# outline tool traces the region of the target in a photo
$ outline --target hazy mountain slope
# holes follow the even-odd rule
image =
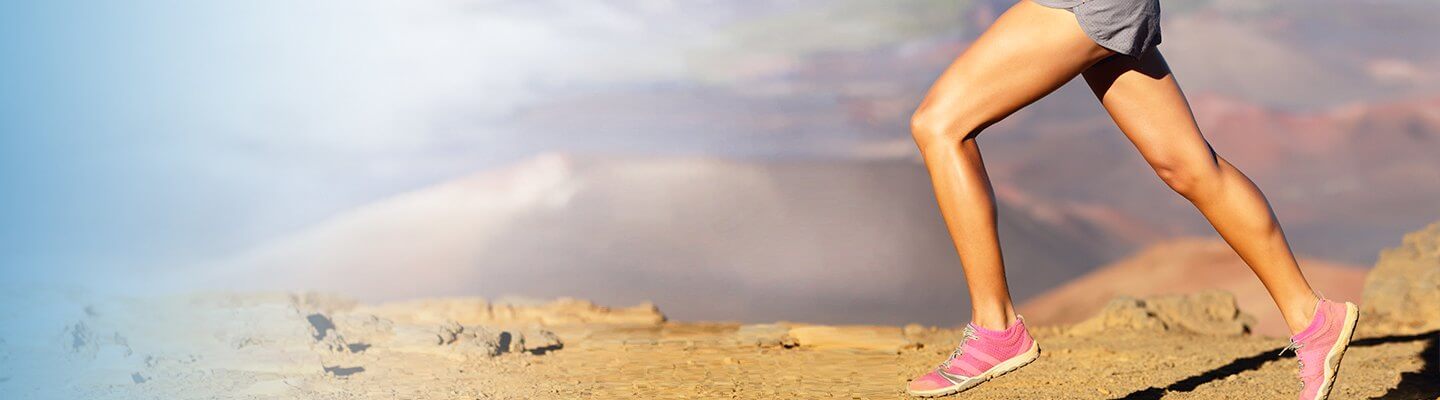
[[[1202,94],[1190,96],[1199,124],[1216,151],[1242,170],[1265,191],[1298,252],[1358,264],[1373,262],[1374,250],[1389,243],[1387,239],[1418,228],[1417,222],[1440,217],[1440,156],[1440,101],[1435,97],[1298,112],[1280,110],[1229,97]],[[1214,232],[1190,204],[1166,188],[1103,113],[1071,118],[1067,124],[1042,117],[1051,110],[1042,108],[1016,114],[1019,118],[999,124],[980,141],[987,152],[987,164],[997,185],[1010,185],[1041,200],[1055,203],[1105,204],[1178,234],[1208,235]],[[1041,102],[1036,106],[1057,108],[1063,104]]]
[[[486,172],[368,205],[234,259],[219,282],[223,287],[330,290],[376,299],[456,295],[576,296],[620,304],[654,300],[679,319],[808,320],[830,322],[905,322],[952,323],[966,319],[967,301],[961,271],[935,205],[926,171],[912,162],[761,162],[674,158],[608,158],[547,155],[504,170]],[[1057,285],[1128,250],[1139,226],[1104,210],[1042,209],[1002,202],[1001,229],[1016,294],[1022,298]]]
[[[1385,239],[1418,228],[1413,219],[1440,216],[1440,147],[1440,119],[1435,113],[1440,84],[1440,47],[1423,38],[1440,36],[1435,2],[1282,1],[1166,1],[1163,51],[1192,102],[1200,124],[1218,151],[1259,183],[1269,197],[1298,250],[1329,259],[1367,265]],[[849,2],[774,8],[718,23],[691,60],[701,77],[597,87],[561,93],[515,111],[500,122],[506,129],[531,133],[530,139],[554,148],[609,151],[642,148],[678,153],[779,157],[915,158],[906,120],[940,71],[968,46],[968,40],[1014,1],[964,1],[965,6],[918,1],[882,6]],[[994,182],[1030,196],[1034,205],[1073,209],[1099,206],[1119,210],[1128,218],[1152,222],[1168,235],[1209,235],[1212,231],[1187,202],[1164,187],[1120,134],[1083,84],[1076,81],[987,130],[980,138]],[[871,41],[814,41],[818,31],[850,34],[878,32]],[[923,15],[910,30],[897,29],[896,17]],[[715,45],[726,50],[714,58]]]
[[[1019,311],[1030,321],[1041,324],[1074,323],[1091,316],[1117,295],[1146,296],[1161,294],[1191,293],[1208,289],[1220,289],[1233,293],[1241,310],[1259,318],[1256,333],[1275,336],[1288,336],[1288,332],[1273,302],[1263,286],[1238,256],[1222,241],[1210,239],[1177,239],[1152,246],[1128,258],[1095,270],[1082,277],[1022,304]],[[1358,267],[1313,259],[1302,259],[1300,263],[1303,271],[1316,290],[1331,298],[1349,301],[1359,301],[1366,270]]]

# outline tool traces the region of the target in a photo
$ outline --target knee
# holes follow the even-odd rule
[[[1182,196],[1192,200],[1204,195],[1209,188],[1215,187],[1220,178],[1219,167],[1212,162],[1198,161],[1185,161],[1174,159],[1167,159],[1162,161],[1151,162],[1152,166],[1161,180],[1174,191]]]
[[[918,147],[923,151],[931,146],[938,145],[955,144],[971,137],[974,127],[967,123],[963,113],[936,110],[927,106],[922,106],[911,117],[911,133]]]

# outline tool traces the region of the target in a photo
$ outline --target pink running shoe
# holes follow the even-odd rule
[[[907,386],[908,393],[915,396],[926,397],[943,396],[967,390],[993,378],[1022,367],[1037,359],[1039,355],[1038,343],[1033,339],[1025,327],[1022,319],[1017,318],[1016,322],[1004,331],[994,331],[980,327],[972,323],[966,326],[960,346],[936,369],[912,380]]]
[[[1323,299],[1318,303],[1311,325],[1291,338],[1291,344],[1280,352],[1293,348],[1299,361],[1301,386],[1300,400],[1315,400],[1326,399],[1333,386],[1343,355],[1351,341],[1359,317],[1357,305],[1350,303],[1338,303]]]

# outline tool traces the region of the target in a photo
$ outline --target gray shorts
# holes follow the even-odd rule
[[[1069,10],[1075,15],[1083,31],[1099,45],[1121,54],[1137,57],[1152,49],[1161,42],[1160,20],[1160,6],[1158,0],[1029,0],[1044,6]]]

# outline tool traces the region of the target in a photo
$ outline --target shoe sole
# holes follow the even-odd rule
[[[1032,342],[1032,346],[1026,352],[1011,358],[987,370],[977,377],[965,379],[952,386],[930,390],[906,390],[911,395],[917,397],[936,397],[949,395],[965,391],[989,380],[1020,368],[1038,359],[1040,350],[1037,342]]]
[[[1331,350],[1327,353],[1322,384],[1318,391],[1317,400],[1323,400],[1327,399],[1333,386],[1342,358],[1352,339],[1359,317],[1358,307],[1354,304],[1346,302],[1346,317],[1344,326]]]

